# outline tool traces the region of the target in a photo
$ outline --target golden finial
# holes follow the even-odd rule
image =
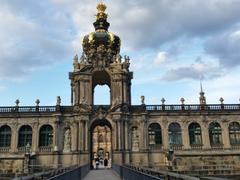
[[[100,2],[97,6],[98,13],[102,13],[100,12],[104,13],[107,7],[106,6],[103,2]]]
[[[103,2],[101,2],[97,5],[96,9],[97,7],[97,16],[96,14],[97,19],[104,18],[102,19],[107,19],[107,13],[106,15],[105,11],[107,7]]]

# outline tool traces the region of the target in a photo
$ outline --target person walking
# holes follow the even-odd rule
[[[98,169],[99,165],[99,159],[98,156],[95,160],[96,166],[96,171]]]
[[[105,170],[108,166],[108,159],[106,157],[104,160],[104,164]]]

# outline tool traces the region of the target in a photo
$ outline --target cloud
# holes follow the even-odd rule
[[[59,38],[56,32],[51,31],[51,27],[45,28],[43,22],[40,22],[35,19],[30,19],[26,16],[24,14],[20,15],[14,11],[9,4],[0,7],[0,47],[1,51],[0,56],[0,79],[7,79],[18,80],[24,78],[28,73],[40,68],[44,67],[48,67],[53,65],[64,59],[68,53],[67,43],[65,42],[63,38]],[[45,22],[46,24],[49,22]]]
[[[217,66],[208,62],[207,63],[201,60],[201,57],[198,57],[193,64],[192,64],[188,66],[182,66],[177,68],[173,68],[169,70],[163,75],[161,79],[165,81],[176,81],[184,79],[188,79],[199,80],[203,78],[206,79],[212,79],[217,78],[223,76],[225,72],[222,70]]]
[[[219,60],[220,65],[224,68],[232,68],[240,65],[240,31],[239,29],[237,30],[228,32],[224,32],[226,33],[216,35],[208,39],[205,44],[205,49],[206,53],[215,57]]]
[[[155,1],[150,3],[146,0],[142,0],[131,4],[128,2],[120,4],[116,2],[112,2],[117,4],[118,10],[109,15],[114,16],[112,21],[112,26],[115,30],[120,32],[124,40],[128,41],[128,45],[134,48],[156,48],[167,42],[183,37],[202,37],[226,30],[240,21],[238,17],[240,14],[239,9],[240,1],[215,1],[217,0],[203,1],[198,0],[192,1],[187,0],[173,1],[166,0],[160,1]],[[119,19],[116,24],[115,19]]]
[[[18,78],[32,71],[46,66],[50,66],[64,59],[71,50],[76,52],[81,51],[81,38],[86,34],[94,30],[92,24],[95,20],[94,14],[96,13],[95,5],[100,1],[94,0],[58,0],[38,1],[24,0],[20,2],[17,0],[2,0],[0,10],[0,48],[3,53],[0,54],[0,78]],[[179,39],[201,37],[213,36],[217,33],[227,31],[239,22],[240,10],[239,12],[240,1],[236,0],[221,1],[215,0],[203,1],[197,0],[191,1],[187,0],[171,1],[167,0],[155,1],[141,0],[121,1],[114,0],[106,2],[108,15],[109,13],[110,30],[120,36],[122,40],[122,48],[129,50],[135,49],[139,53],[143,53],[146,48],[156,52],[166,43],[172,44],[170,51],[161,50],[157,56],[153,61],[153,65],[160,65],[168,61],[173,52],[178,53],[182,48],[176,48],[175,42]],[[196,64],[172,69],[171,73],[180,75],[182,70],[188,70],[193,73],[193,77],[198,77],[200,71]],[[140,62],[135,64],[135,68],[144,67]],[[215,51],[219,51],[213,49],[206,52],[213,55]],[[210,39],[207,44],[212,44]],[[170,79],[180,79],[171,77]],[[8,69],[12,69],[11,73]]]
[[[157,66],[161,66],[160,65],[167,62],[169,57],[168,58],[168,53],[166,52],[160,52],[156,55],[158,56],[154,59],[153,64]]]
[[[196,0],[191,1],[187,0],[171,1],[167,0],[155,1],[144,0],[122,1],[113,0],[105,2],[108,6],[107,11],[109,15],[108,21],[111,23],[110,30],[114,32],[122,38],[123,46],[127,46],[135,49],[154,48],[154,49],[158,48],[165,43],[183,37],[201,37],[214,34],[214,33],[223,31],[230,28],[239,22],[240,10],[239,12],[240,1],[236,0],[221,1],[215,0],[210,0],[206,1]],[[94,30],[91,23],[95,20],[94,15],[96,13],[95,7],[98,1],[94,0],[50,0],[53,4],[63,11],[67,12],[71,15],[77,32],[78,32],[76,38],[80,38],[81,34],[84,34]]]

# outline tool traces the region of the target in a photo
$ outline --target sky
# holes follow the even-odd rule
[[[200,80],[201,80],[208,104],[218,104],[221,96],[225,99],[224,103],[233,104],[240,103],[240,85],[239,81],[240,77],[240,0],[123,0],[106,0],[103,2],[107,5],[108,21],[111,24],[109,30],[121,38],[121,54],[130,56],[130,68],[133,72],[132,89],[132,104],[137,105],[141,103],[140,96],[145,95],[145,104],[161,104],[162,97],[166,100],[165,104],[180,104],[180,98],[184,97],[186,105],[199,103]],[[96,6],[101,0],[43,0],[39,1],[29,0],[0,0],[0,106],[13,106],[16,99],[20,99],[20,105],[35,105],[35,100],[40,98],[40,105],[56,105],[56,96],[61,96],[63,105],[70,105],[70,82],[67,74],[73,70],[73,57],[77,54],[81,57],[82,49],[81,42],[84,35],[94,31],[93,23],[95,20]],[[109,89],[105,86],[97,86],[95,90],[95,104],[107,104],[109,100]]]

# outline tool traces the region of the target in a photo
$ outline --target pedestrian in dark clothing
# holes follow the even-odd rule
[[[106,169],[108,165],[108,161],[105,157],[104,162],[104,166]]]
[[[96,165],[96,169],[98,169],[99,163],[99,158],[97,158],[95,159]]]

